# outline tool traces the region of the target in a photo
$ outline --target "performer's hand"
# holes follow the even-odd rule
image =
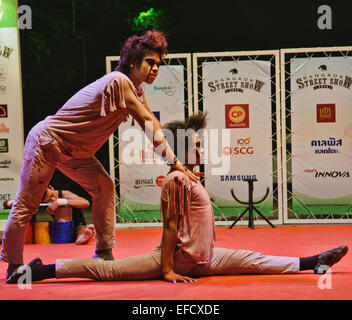
[[[200,181],[199,180],[200,173],[195,173],[191,171],[184,165],[177,161],[176,163],[171,165],[172,168],[176,170],[178,170],[182,172],[186,175],[191,179],[196,182]]]
[[[167,273],[164,273],[164,280],[168,282],[172,282],[174,283],[178,282],[191,283],[196,281],[195,279],[185,276],[180,275],[175,273],[176,272],[171,271]]]
[[[56,213],[54,212],[59,208],[59,204],[55,201],[53,202],[51,202],[48,206],[46,210],[46,214],[47,213],[52,215]]]

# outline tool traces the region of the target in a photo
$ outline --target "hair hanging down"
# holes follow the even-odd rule
[[[141,36],[137,36],[135,35],[128,38],[125,42],[121,50],[120,55],[120,59],[118,67],[115,70],[119,71],[127,75],[131,69],[130,64],[140,65],[147,51],[151,50],[157,52],[161,58],[167,54],[167,43],[165,35],[162,32],[154,30],[149,30]]]
[[[185,121],[175,121],[169,122],[163,125],[163,129],[171,131],[172,137],[164,131],[165,137],[168,142],[170,146],[173,146],[173,151],[181,161],[185,159],[183,157],[184,155],[183,151],[178,152],[177,147],[178,144],[177,139],[177,130],[180,129],[187,131],[188,129],[192,129],[196,132],[200,130],[205,128],[207,123],[207,113],[199,112],[192,115],[185,119]],[[188,144],[188,138],[189,137],[185,136],[186,141],[185,142],[185,146],[189,145]],[[173,141],[169,140],[173,139]]]
[[[177,129],[183,129],[185,130],[192,129],[195,131],[197,131],[206,127],[207,115],[207,113],[199,112],[197,113],[192,115],[187,118],[183,121],[173,121],[169,122],[164,125],[163,124],[163,129],[167,129],[171,131],[175,137],[176,139],[177,133]]]

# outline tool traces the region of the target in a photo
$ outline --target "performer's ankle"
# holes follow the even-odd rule
[[[299,257],[300,265],[300,271],[307,270],[314,270],[316,264],[318,259],[318,255],[313,256],[300,258]]]
[[[8,263],[8,266],[6,275],[6,279],[10,277],[12,273],[14,273],[19,267],[23,265],[24,264],[18,264]]]

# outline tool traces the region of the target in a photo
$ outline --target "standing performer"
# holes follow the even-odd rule
[[[18,190],[4,232],[0,260],[8,263],[7,278],[23,263],[23,248],[27,223],[37,211],[45,190],[51,179],[56,168],[83,187],[92,197],[92,209],[93,221],[96,231],[96,248],[94,258],[113,260],[115,212],[115,189],[114,182],[96,158],[95,153],[110,137],[123,121],[127,121],[130,115],[136,120],[156,149],[166,162],[198,181],[198,177],[180,163],[166,142],[161,130],[161,126],[146,102],[141,84],[145,82],[151,84],[156,78],[162,57],[167,53],[167,43],[163,33],[156,31],[149,31],[141,36],[133,36],[127,39],[122,48],[118,69],[104,76],[80,90],[63,105],[56,114],[48,117],[33,127],[27,137],[24,149],[24,156]]]
[[[342,258],[347,253],[348,247],[344,245],[311,257],[302,258],[265,255],[254,251],[214,248],[215,236],[214,216],[209,196],[200,182],[194,182],[182,172],[176,169],[172,169],[163,181],[161,195],[161,205],[163,213],[163,232],[161,245],[149,254],[108,261],[89,259],[80,259],[70,260],[58,259],[55,264],[43,265],[40,258],[33,259],[28,265],[31,269],[32,282],[50,278],[88,278],[98,280],[133,280],[162,279],[169,282],[194,282],[196,277],[209,275],[260,274],[271,274],[298,273],[299,271],[312,269],[316,273],[323,273]],[[190,117],[184,122],[177,121],[164,126],[173,133],[176,147],[177,129],[197,131],[205,126],[205,115],[199,114]],[[199,135],[194,133],[190,146],[183,152],[186,165],[191,170],[201,163],[202,149]],[[7,283],[16,283],[25,271],[13,273]]]

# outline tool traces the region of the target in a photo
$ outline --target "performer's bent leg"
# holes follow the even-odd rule
[[[229,274],[274,274],[295,273],[299,272],[299,257],[289,257],[265,255],[260,253],[247,250],[235,250],[219,248],[214,248],[211,260],[208,264],[198,266],[191,271],[196,275],[202,276],[204,275]]]
[[[23,253],[24,241],[27,225],[31,218],[37,211],[46,188],[50,181],[54,171],[56,163],[53,159],[52,149],[50,145],[50,136],[43,132],[41,127],[36,126],[28,136],[26,142],[18,191],[12,208],[4,231],[3,240],[0,257],[0,260],[7,262],[14,265],[23,265]],[[49,139],[49,143],[46,143],[46,139]]]
[[[153,258],[152,254],[147,254],[145,255],[136,256],[110,261],[106,261],[99,259],[92,259],[56,260],[56,278],[86,278],[105,281],[124,280],[138,280],[157,279],[162,277],[161,265]]]
[[[100,163],[96,158],[87,158],[85,159],[72,159],[71,161],[58,164],[58,169],[70,178],[82,186],[92,197],[92,211],[93,221],[96,231],[96,250],[108,249],[113,248],[115,244],[114,239],[115,215],[115,186],[113,181]]]

